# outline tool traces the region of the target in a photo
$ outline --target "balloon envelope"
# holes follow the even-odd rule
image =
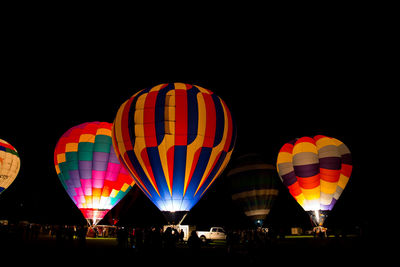
[[[283,183],[288,188],[290,193],[309,215],[316,225],[322,225],[328,213],[332,209],[342,193],[348,182],[352,171],[352,162],[350,152],[346,145],[337,139],[320,135],[313,137],[303,137],[287,143],[280,149],[277,160],[277,169]]]
[[[70,129],[60,138],[56,146],[54,154],[54,159],[56,171],[61,182],[68,194],[90,224],[96,225],[106,214],[110,210],[123,198],[134,184],[133,180],[125,169],[120,163],[115,154],[112,144],[111,132],[112,124],[105,122],[91,122],[81,124]]]
[[[10,144],[4,140],[0,139],[0,194],[7,188],[8,188],[15,179],[18,174],[20,167],[20,159],[18,154],[15,148]]]
[[[262,223],[266,217],[268,215],[279,192],[278,187],[279,178],[276,169],[273,165],[265,163],[265,162],[258,154],[248,154],[238,158],[234,161],[233,168],[229,171],[227,175],[230,181],[231,187],[232,199],[254,223],[262,226]]]
[[[199,86],[180,83],[159,84],[160,85],[140,91],[121,105],[114,122],[113,131],[113,140],[117,155],[127,168],[140,188],[164,214],[169,214],[173,221],[192,208],[227,165],[234,147],[236,132],[228,106],[217,96],[212,92]]]

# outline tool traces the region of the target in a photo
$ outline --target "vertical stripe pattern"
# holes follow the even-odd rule
[[[116,154],[129,171],[137,184],[161,211],[189,211],[224,169],[228,162],[234,147],[236,131],[229,109],[221,99],[210,91],[199,86],[181,83],[169,83],[142,90],[137,93],[121,105],[114,122],[112,134]]]

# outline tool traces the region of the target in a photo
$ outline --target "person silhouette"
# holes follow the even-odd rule
[[[197,234],[197,233],[194,229],[191,233],[190,237],[188,239],[188,244],[189,248],[193,255],[194,254],[198,254],[200,250],[201,245],[201,241]]]

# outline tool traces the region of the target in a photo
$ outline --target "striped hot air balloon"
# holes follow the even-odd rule
[[[321,135],[313,137],[303,137],[287,143],[280,149],[277,160],[277,169],[283,183],[288,188],[290,193],[309,215],[314,223],[319,226],[322,226],[328,213],[332,209],[342,193],[348,182],[352,171],[352,161],[350,152],[346,145],[337,139]]]
[[[111,132],[112,124],[107,122],[90,122],[78,125],[70,129],[62,135],[57,144],[55,149],[54,156],[55,169],[62,184],[68,194],[75,204],[80,210],[90,225],[96,225],[107,213],[111,209],[124,197],[134,184],[133,180],[125,169],[120,163],[115,154],[112,144]]]
[[[254,154],[246,154],[236,159],[233,164],[233,168],[228,172],[227,176],[230,181],[231,188],[232,200],[242,209],[246,216],[250,218],[256,225],[262,226],[264,220],[269,213],[279,192],[278,187],[279,178],[278,177],[275,166],[265,163],[261,156]]]
[[[230,112],[224,101],[212,92],[199,86],[181,83],[168,83],[141,90],[121,105],[114,122],[113,131],[113,140],[116,153],[134,178],[136,183],[140,188],[164,214],[169,222],[176,223],[196,204],[204,193],[224,169],[228,162],[234,147],[236,132]]]
[[[15,148],[10,144],[4,140],[0,139],[0,194],[7,188],[10,186],[17,176],[20,169],[20,159],[18,154]]]

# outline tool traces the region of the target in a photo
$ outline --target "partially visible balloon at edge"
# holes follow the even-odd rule
[[[11,185],[17,176],[19,172],[20,168],[20,159],[17,150],[10,144],[4,140],[0,139],[0,194]]]

